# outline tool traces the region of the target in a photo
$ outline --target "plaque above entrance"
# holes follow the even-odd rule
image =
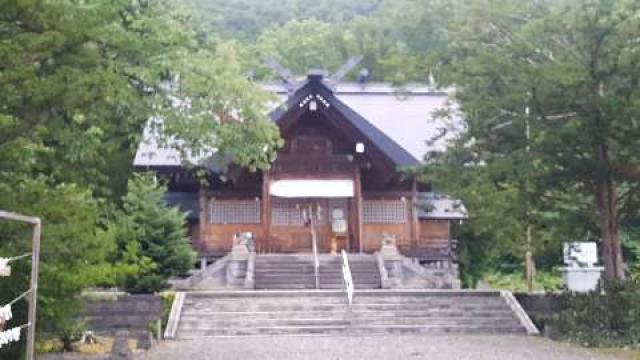
[[[353,180],[345,179],[285,179],[273,181],[270,185],[270,194],[273,196],[287,198],[341,198],[354,196],[354,184]]]

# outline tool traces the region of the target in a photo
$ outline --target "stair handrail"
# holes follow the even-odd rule
[[[353,302],[354,292],[354,285],[349,263],[346,251],[344,249],[341,251],[342,257],[342,264],[343,282],[344,288],[346,293],[349,306],[352,306]]]
[[[312,228],[311,233],[312,231],[312,247],[314,259],[314,269],[315,283],[315,287],[316,289],[320,289],[319,273],[320,263],[318,254],[317,239],[315,229]]]

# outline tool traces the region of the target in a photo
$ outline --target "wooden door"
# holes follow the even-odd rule
[[[305,213],[309,214],[309,209],[313,209],[314,225],[317,237],[318,249],[320,253],[330,253],[333,234],[332,221],[335,215],[341,215],[349,223],[348,199],[307,198],[291,199],[282,199],[274,198],[272,202],[272,240],[276,243],[274,247],[279,252],[299,252],[308,253],[312,252],[312,243],[309,223],[305,221]],[[347,223],[347,233],[339,237],[337,243],[337,250],[348,249],[348,240],[351,227]]]

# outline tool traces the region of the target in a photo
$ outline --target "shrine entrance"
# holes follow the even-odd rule
[[[315,235],[315,244],[319,253],[331,253],[336,254],[343,250],[350,250],[353,237],[353,225],[350,219],[353,190],[353,182],[349,180],[284,180],[274,182],[271,187],[271,244],[275,245],[274,250],[281,252],[299,252],[306,253],[313,252],[313,239]]]

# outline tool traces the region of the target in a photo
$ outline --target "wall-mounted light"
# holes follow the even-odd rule
[[[361,154],[365,152],[365,147],[364,143],[360,142],[357,142],[355,146],[355,152]]]

